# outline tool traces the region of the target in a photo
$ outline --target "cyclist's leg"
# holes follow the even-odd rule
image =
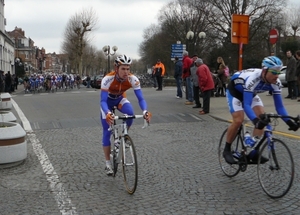
[[[127,98],[123,98],[120,102],[118,106],[118,110],[124,114],[131,115],[135,114],[133,112],[133,108],[131,104],[128,100]],[[127,120],[126,123],[128,128],[129,130],[129,128],[132,124],[133,123],[133,119],[129,119],[131,120]]]
[[[111,149],[111,144],[110,139],[111,131],[108,131],[109,126],[107,122],[106,121],[106,115],[102,109],[102,107],[100,111],[101,113],[101,121],[103,129],[103,134],[102,141],[103,151],[105,156],[106,168],[105,167],[107,175],[113,175],[113,171],[111,165],[110,157]],[[118,100],[112,100],[108,99],[107,102],[109,110],[110,110],[115,106],[118,104]]]
[[[241,101],[231,95],[229,91],[227,91],[227,96],[226,94],[228,105],[229,105],[229,109],[232,116],[232,122],[227,131],[226,144],[224,150],[223,155],[227,163],[233,164],[237,162],[233,158],[231,151],[231,144],[235,138],[237,134],[239,128],[242,124],[244,119],[244,112]]]

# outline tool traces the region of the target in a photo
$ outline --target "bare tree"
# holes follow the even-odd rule
[[[81,12],[77,13],[69,19],[64,35],[64,41],[62,47],[63,52],[68,53],[71,62],[75,63],[75,68],[78,69],[79,75],[82,76],[84,47],[85,48],[89,42],[89,36],[88,38],[89,33],[95,30],[98,19],[94,10],[91,8],[89,9],[83,9]]]
[[[297,34],[297,32],[300,32],[300,6],[298,7],[295,6],[295,5],[291,5],[293,6],[287,10],[286,15],[288,22],[287,28],[292,32],[292,36],[295,38]]]

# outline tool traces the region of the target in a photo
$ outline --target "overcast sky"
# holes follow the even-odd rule
[[[22,28],[25,32],[25,36],[30,38],[34,41],[36,46],[45,48],[47,53],[52,52],[60,53],[60,49],[63,39],[64,30],[70,18],[84,9],[94,8],[99,20],[98,29],[90,35],[92,39],[91,44],[99,49],[106,45],[114,46],[115,45],[119,48],[118,53],[128,55],[135,59],[139,58],[138,49],[139,44],[143,41],[143,31],[152,24],[158,24],[157,17],[160,9],[171,0],[5,0],[4,14],[7,21],[6,31],[12,31],[16,26]],[[289,0],[295,4],[300,5],[299,0]]]

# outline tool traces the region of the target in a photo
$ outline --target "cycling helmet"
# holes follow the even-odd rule
[[[265,57],[262,62],[262,67],[265,69],[281,69],[283,65],[281,60],[278,57],[274,56],[268,56],[270,57]]]
[[[115,61],[115,65],[117,66],[124,65],[130,65],[132,63],[132,59],[131,58],[126,56],[127,55],[121,55],[117,57],[116,57]]]

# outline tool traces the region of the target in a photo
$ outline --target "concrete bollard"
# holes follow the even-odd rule
[[[0,122],[17,122],[17,120],[13,113],[8,111],[1,111],[0,109]]]
[[[21,161],[27,158],[27,148],[26,133],[22,127],[17,123],[11,122],[0,122],[0,164],[7,164]]]
[[[8,93],[1,93],[0,96],[2,102],[0,103],[1,105],[0,109],[10,109],[12,108],[11,95]]]

